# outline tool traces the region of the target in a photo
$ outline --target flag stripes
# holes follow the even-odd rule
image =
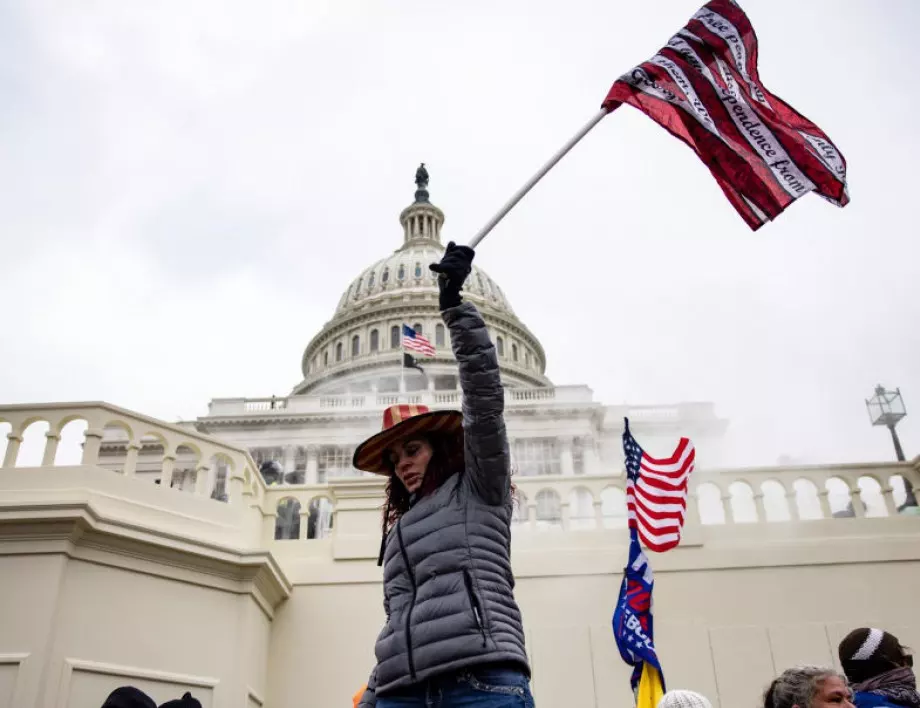
[[[434,357],[436,352],[435,348],[427,338],[418,333],[412,328],[407,325],[403,325],[402,336],[402,342],[403,348],[417,353],[421,356],[428,357]]]
[[[652,551],[664,552],[678,545],[685,517],[689,478],[694,468],[695,460],[695,449],[689,439],[682,438],[671,456],[664,459],[654,458],[645,453],[632,436],[627,421],[623,436],[627,475],[626,501],[630,529],[636,529],[643,544]]]
[[[756,34],[746,15],[733,0],[711,0],[653,57],[616,80],[602,105],[610,112],[624,102],[635,106],[691,147],[708,167],[728,199],[753,230],[772,219],[800,197],[812,191],[842,207],[849,201],[846,186],[846,161],[827,135],[816,125],[766,89],[760,79],[757,65],[758,47]]]

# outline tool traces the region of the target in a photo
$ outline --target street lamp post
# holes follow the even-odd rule
[[[870,418],[873,426],[886,426],[890,433],[894,447],[897,460],[902,462],[906,460],[896,428],[898,422],[906,416],[906,409],[899,388],[892,391],[887,390],[879,384],[875,389],[875,395],[865,401]],[[908,484],[904,478],[904,486],[906,494],[906,501],[904,506],[916,506],[917,503]]]
[[[896,429],[897,423],[906,416],[906,410],[899,389],[888,391],[882,386],[878,385],[875,390],[875,395],[871,398],[866,400],[866,405],[873,426],[886,426],[890,432],[898,461],[905,461],[905,457]]]

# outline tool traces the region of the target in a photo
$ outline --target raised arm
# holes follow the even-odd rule
[[[510,459],[507,435],[503,416],[504,406],[504,395],[496,351],[482,317],[474,305],[463,302],[460,296],[460,287],[471,270],[472,250],[465,246],[458,247],[450,243],[440,264],[430,266],[439,273],[440,297],[442,316],[450,331],[453,350],[459,365],[459,375],[463,398],[463,406],[466,471],[473,490],[487,503],[495,505],[506,503],[510,494]]]

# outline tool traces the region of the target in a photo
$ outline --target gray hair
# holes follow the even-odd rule
[[[814,666],[803,666],[786,670],[771,683],[764,696],[764,708],[791,708],[796,705],[800,708],[811,708],[812,701],[821,685],[827,679],[831,677],[839,677],[846,683],[845,678],[835,670],[830,668]]]

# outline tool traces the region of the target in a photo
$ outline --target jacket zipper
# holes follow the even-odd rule
[[[474,592],[472,578],[468,569],[464,568],[463,573],[464,581],[476,624],[477,627],[482,637],[482,646],[486,647],[487,643],[484,625],[482,620],[480,604],[477,597]]]
[[[411,636],[410,632],[411,616],[416,601],[417,593],[416,579],[412,568],[410,564],[408,555],[403,538],[400,519],[397,523],[396,528],[401,553],[405,564],[412,588],[412,599],[409,607],[406,613],[405,626],[405,631],[407,647],[407,658],[410,672],[410,676],[414,681],[416,678],[416,674],[414,662]]]

